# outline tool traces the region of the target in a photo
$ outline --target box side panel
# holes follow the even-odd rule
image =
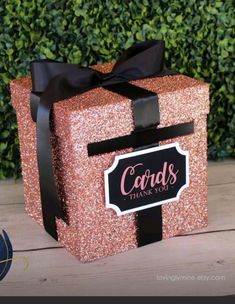
[[[37,223],[43,227],[39,184],[38,171],[36,152],[36,124],[32,121],[29,104],[30,91],[23,87],[11,83],[11,89],[12,101],[17,110],[17,118],[22,167],[22,173],[24,185],[25,208],[27,212]],[[68,227],[62,220],[57,220],[57,229],[59,237],[59,241],[70,250],[73,254],[78,255],[77,238],[76,219],[74,211],[77,207],[77,198],[73,191],[75,188],[71,182],[68,183],[68,176],[72,176],[72,179],[76,180],[73,175],[74,171],[72,170],[71,161],[66,156],[70,149],[69,142],[63,141],[62,146],[59,142],[58,138],[54,136],[52,139],[53,149],[53,159],[55,170],[56,180],[58,184],[60,198],[64,203],[66,200],[66,213],[70,224]]]
[[[27,213],[37,222],[42,226],[42,219],[40,195],[37,164],[36,153],[36,140],[35,135],[36,131],[36,127],[31,118],[29,108],[29,91],[22,87],[16,86],[13,82],[11,85],[11,96],[12,102],[16,109],[18,130],[18,134],[20,147],[21,161],[24,190],[25,206]]]

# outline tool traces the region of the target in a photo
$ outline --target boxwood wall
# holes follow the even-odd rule
[[[235,155],[235,136],[234,61],[232,57],[234,53],[234,26],[235,20],[233,4],[232,0],[217,1],[191,0],[128,0],[0,0],[0,179],[20,175],[19,149],[18,144],[16,118],[10,102],[9,91],[9,83],[11,79],[28,75],[30,61],[36,58],[49,58],[87,65],[114,59],[120,51],[130,46],[135,42],[150,39],[165,39],[167,48],[166,57],[167,65],[177,71],[211,83],[211,111],[208,122],[209,157],[218,158]]]

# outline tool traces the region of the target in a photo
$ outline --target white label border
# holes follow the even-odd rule
[[[117,214],[118,216],[131,213],[138,211],[165,204],[169,202],[178,201],[183,190],[189,186],[189,152],[181,149],[178,142],[173,143],[154,147],[138,151],[136,151],[128,153],[121,155],[115,156],[114,162],[110,168],[104,171],[104,178],[105,184],[104,182],[105,190],[105,202],[106,208],[110,208],[114,210]],[[175,147],[178,152],[182,155],[186,156],[186,183],[181,187],[177,193],[176,197],[156,202],[142,206],[122,211],[115,205],[110,203],[109,192],[109,184],[108,175],[113,171],[114,171],[118,164],[120,159],[130,158],[134,156],[146,154],[153,152],[162,150],[166,149],[174,147]]]

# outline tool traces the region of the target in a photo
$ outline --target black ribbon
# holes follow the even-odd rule
[[[164,70],[163,66],[164,60],[164,41],[147,41],[133,46],[123,53],[117,61],[111,73],[104,74],[91,68],[84,68],[74,64],[69,64],[46,60],[35,61],[31,63],[31,69],[33,93],[31,96],[31,108],[32,118],[37,124],[36,132],[37,140],[37,154],[43,221],[45,229],[50,235],[57,239],[55,217],[60,218],[66,221],[62,210],[62,206],[59,200],[53,171],[52,152],[50,137],[50,116],[53,103],[60,101],[98,87],[102,87],[111,91],[117,91],[125,96],[130,97],[133,101],[133,111],[135,122],[135,129],[132,134],[122,137],[98,143],[92,143],[88,145],[88,154],[93,155],[120,149],[127,147],[138,147],[150,144],[156,141],[172,137],[188,134],[193,131],[193,123],[183,124],[166,128],[156,129],[160,121],[158,106],[158,100],[156,94],[132,85],[128,81],[133,80],[175,74],[175,72]],[[156,120],[153,124],[148,124],[154,114]]]

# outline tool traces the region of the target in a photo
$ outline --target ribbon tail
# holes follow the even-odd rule
[[[53,238],[58,239],[56,228],[56,222],[55,217],[64,219],[64,216],[62,210],[54,177],[53,163],[52,152],[50,128],[50,115],[52,104],[53,103],[45,102],[41,100],[38,107],[37,116],[37,127],[36,131],[37,135],[37,156],[39,175],[41,200],[42,208],[43,221],[45,229]]]

